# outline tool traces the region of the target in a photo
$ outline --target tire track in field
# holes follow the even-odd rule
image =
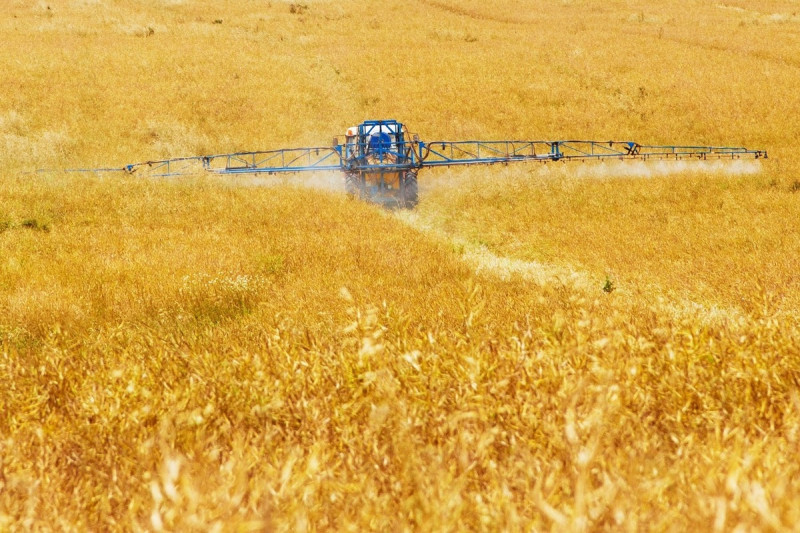
[[[473,268],[478,275],[484,273],[496,276],[507,281],[516,275],[540,285],[557,284],[569,286],[581,290],[588,290],[597,285],[587,273],[579,271],[566,267],[534,261],[525,261],[498,255],[489,250],[486,246],[473,244],[464,239],[452,235],[436,227],[431,221],[424,218],[414,211],[396,211],[393,216],[408,226],[437,240],[447,242],[460,252],[461,258]]]
[[[587,272],[565,265],[523,260],[497,255],[483,245],[477,245],[455,235],[450,234],[439,228],[429,219],[414,211],[396,211],[392,215],[400,222],[439,241],[448,243],[460,254],[460,258],[478,275],[493,276],[503,280],[508,280],[517,277],[540,286],[557,286],[566,287],[593,297],[600,297],[604,280]],[[661,296],[654,296],[655,302],[644,302],[640,296],[622,289],[618,289],[614,291],[616,300],[624,305],[635,306],[645,305],[678,321],[689,319],[707,325],[724,323],[730,326],[742,322],[745,318],[744,314],[736,309],[713,305],[706,305],[684,298],[665,295]],[[652,295],[664,294],[656,284],[638,288],[643,292]]]
[[[420,0],[421,3],[457,16],[464,17],[477,21],[488,21],[509,24],[525,24],[526,22],[522,20],[506,17],[492,16],[475,12],[465,8],[456,6],[442,1],[434,0]]]

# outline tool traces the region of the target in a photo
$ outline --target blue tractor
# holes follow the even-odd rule
[[[400,206],[412,209],[418,202],[417,172],[421,165],[413,142],[406,142],[407,131],[403,125],[393,120],[386,121],[366,121],[359,125],[348,129],[343,147],[336,142],[333,147],[341,153],[345,176],[345,189],[348,195],[361,198],[388,206]]]

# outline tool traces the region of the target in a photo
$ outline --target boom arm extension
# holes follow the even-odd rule
[[[334,148],[313,147],[309,148],[283,149],[268,151],[244,152],[226,154],[177,158],[126,165],[123,170],[131,173],[142,171],[153,177],[162,177],[186,175],[204,171],[222,174],[294,172],[309,171],[340,170],[342,166],[341,153]]]
[[[743,157],[766,158],[767,152],[738,147],[682,146],[660,146],[614,141],[503,141],[436,141],[432,142],[414,141],[403,143],[398,152],[408,154],[406,158],[375,162],[347,160],[343,146],[298,148],[167,159],[127,165],[121,169],[131,173],[140,171],[155,177],[186,175],[204,171],[221,174],[270,173],[347,170],[355,165],[362,170],[385,170],[462,165],[503,163],[523,161],[541,161],[600,160],[611,159],[628,160],[735,159]]]
[[[641,160],[656,159],[662,160],[667,159],[734,159],[742,157],[766,158],[767,154],[763,151],[734,147],[684,146],[664,146],[642,145],[632,142],[607,141],[573,141],[438,141],[427,143],[420,142],[419,155],[423,166],[440,166],[501,163],[517,161],[553,161],[566,160],[637,159]]]

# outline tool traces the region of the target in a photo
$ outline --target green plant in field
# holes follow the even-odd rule
[[[283,273],[285,268],[284,256],[280,254],[268,254],[258,258],[257,262],[259,271],[265,276],[278,275]]]
[[[20,227],[30,229],[36,231],[50,232],[51,227],[50,222],[42,221],[36,218],[29,218],[24,220],[20,223]]]
[[[606,277],[605,281],[603,285],[602,290],[607,293],[609,293],[613,292],[616,288],[615,284],[614,283],[610,278],[611,277]]]

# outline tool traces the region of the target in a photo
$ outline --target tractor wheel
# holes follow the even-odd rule
[[[345,179],[345,191],[348,197],[352,199],[360,196],[361,186],[360,181],[360,177],[356,174],[346,174]]]
[[[418,188],[416,172],[409,171],[405,176],[403,190],[403,195],[404,207],[408,209],[413,209],[418,203]]]

